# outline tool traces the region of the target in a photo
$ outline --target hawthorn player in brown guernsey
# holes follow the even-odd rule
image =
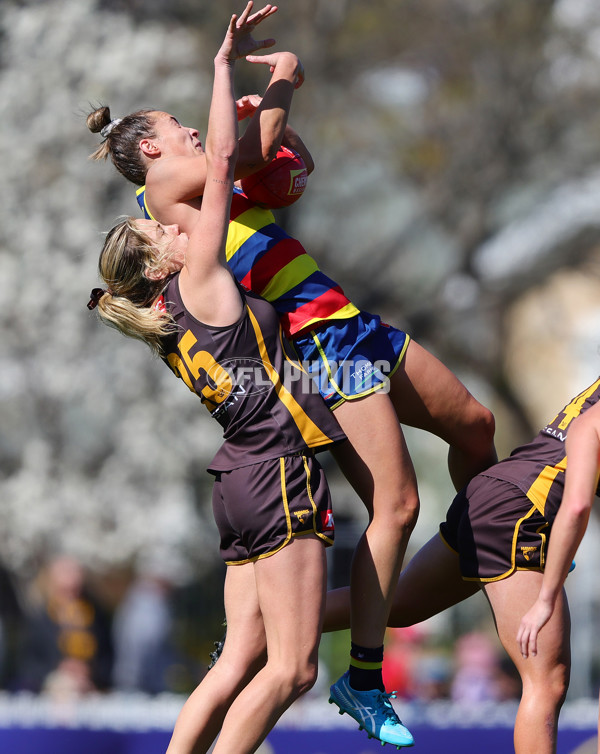
[[[560,434],[569,424],[566,442],[568,461],[565,477],[565,487],[561,505],[554,521],[552,540],[540,591],[536,602],[522,618],[516,638],[520,650],[527,663],[535,663],[539,654],[545,653],[548,640],[547,633],[552,627],[554,614],[560,605],[559,598],[563,591],[564,582],[579,545],[584,536],[595,499],[599,495],[600,459],[600,402],[594,402],[598,395],[583,396],[572,408],[572,412],[564,415],[563,426],[557,427]],[[578,408],[582,398],[586,398],[583,404],[584,410],[578,415]],[[600,719],[598,732],[600,737]]]
[[[437,535],[424,545],[408,564],[398,581],[389,621],[389,626],[409,626],[423,621],[483,589],[493,612],[500,640],[522,677],[523,692],[515,724],[514,741],[516,754],[552,754],[556,751],[558,716],[568,688],[570,665],[570,621],[568,608],[561,581],[552,594],[553,609],[539,638],[536,655],[525,658],[516,639],[521,619],[536,601],[542,583],[553,526],[557,531],[551,537],[561,537],[562,499],[567,500],[565,481],[579,459],[579,454],[567,462],[570,429],[589,418],[596,418],[596,444],[589,443],[595,453],[593,474],[589,475],[590,501],[598,490],[598,467],[600,443],[600,378],[569,402],[538,434],[531,442],[515,449],[510,456],[476,476],[455,498]],[[328,593],[324,631],[347,629],[349,625],[349,595],[347,587]],[[565,550],[558,569],[563,579],[571,563],[575,547]]]
[[[233,90],[234,60],[274,42],[253,40],[252,30],[275,10],[269,5],[253,14],[251,1],[240,16],[232,16],[222,45],[214,60],[214,82],[206,143],[207,182],[196,225],[187,234],[152,220],[124,219],[107,235],[98,266],[107,289],[94,289],[88,305],[123,333],[147,342],[201,398],[224,427],[224,443],[210,465],[216,477],[213,507],[221,538],[221,553],[228,564],[225,585],[225,605],[228,633],[221,659],[192,694],[178,716],[168,754],[197,754],[208,751],[217,735],[214,754],[249,754],[256,750],[288,706],[315,683],[326,588],[325,546],[332,542],[333,528],[327,485],[313,452],[344,436],[319,395],[303,391],[286,379],[287,357],[277,315],[267,303],[243,294],[226,265],[225,248],[238,147],[237,116]]]
[[[213,327],[200,323],[185,307],[179,289],[179,277],[176,273],[169,281],[159,300],[173,318],[176,329],[163,339],[163,359],[201,400],[224,430],[224,442],[208,467],[216,478],[213,494],[214,515],[221,535],[221,555],[228,565],[250,562],[269,556],[285,546],[294,537],[313,534],[329,546],[333,543],[333,517],[328,489],[322,469],[313,457],[314,452],[329,449],[333,442],[344,439],[344,434],[319,395],[305,390],[309,379],[292,357],[291,347],[283,337],[277,314],[271,305],[253,294],[240,292],[244,305],[240,318],[230,326]]]
[[[238,288],[244,304],[240,318],[227,327],[202,324],[186,309],[179,287],[179,275],[169,280],[160,300],[177,327],[162,340],[163,359],[199,398],[223,428],[225,442],[209,466],[211,471],[226,471],[277,457],[311,449],[323,450],[345,436],[317,392],[310,390],[312,383],[296,359],[295,353],[284,337],[277,314],[271,305],[256,295]],[[139,222],[157,225],[152,220]]]

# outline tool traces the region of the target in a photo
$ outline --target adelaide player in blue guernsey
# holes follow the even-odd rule
[[[255,751],[286,708],[315,683],[326,587],[325,546],[333,543],[333,522],[328,487],[314,453],[344,439],[344,434],[319,396],[301,389],[301,382],[286,378],[286,369],[300,370],[282,333],[277,313],[268,302],[242,290],[226,266],[225,248],[238,144],[237,121],[232,82],[235,60],[254,26],[271,13],[269,5],[252,15],[250,2],[239,17],[233,15],[214,63],[214,80],[206,147],[206,186],[202,207],[188,236],[175,225],[165,226],[153,220],[127,218],[108,232],[98,264],[106,288],[93,289],[88,306],[123,333],[147,342],[200,398],[224,429],[224,442],[209,466],[215,476],[213,507],[221,541],[221,554],[227,564],[225,598],[228,638],[219,665],[210,672],[186,702],[178,718],[168,750],[169,754],[207,753],[218,733],[214,754],[249,754]]]
[[[370,521],[356,548],[351,572],[352,608],[350,671],[332,688],[332,698],[370,732],[382,740],[394,742],[394,718],[387,719],[388,705],[382,681],[383,640],[393,592],[419,508],[416,477],[400,424],[407,424],[436,434],[449,444],[449,471],[456,489],[496,460],[493,417],[443,364],[399,329],[382,324],[379,317],[360,310],[334,281],[322,272],[300,243],[278,227],[270,210],[253,206],[243,194],[235,193],[226,247],[228,263],[239,282],[272,303],[304,367],[314,374],[323,397],[350,441],[332,450],[336,460],[367,508]],[[120,173],[145,191],[137,196],[148,214],[165,223],[177,223],[183,230],[193,226],[202,203],[206,176],[206,159],[196,130],[183,127],[173,116],[158,110],[141,111],[113,120],[106,106],[88,116],[88,127],[105,138],[93,158],[111,158]],[[251,116],[242,138],[234,177],[238,180],[268,164],[282,143],[300,153],[310,171],[314,165],[305,145],[287,121],[294,90],[303,83],[304,71],[296,55],[286,51],[254,56],[255,47],[249,45],[247,61],[269,65],[272,76],[263,98],[244,98],[237,103],[239,116]],[[380,707],[383,715],[375,724],[359,712],[366,706]]]

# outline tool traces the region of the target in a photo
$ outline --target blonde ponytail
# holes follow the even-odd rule
[[[93,289],[88,308],[97,308],[100,316],[106,324],[115,328],[125,335],[146,342],[155,353],[162,355],[162,339],[175,330],[175,323],[167,311],[155,305],[165,285],[165,279],[152,280],[146,276],[146,272],[157,268],[160,264],[160,256],[149,238],[137,228],[133,218],[126,218],[116,225],[107,235],[99,260],[99,272],[108,289]]]

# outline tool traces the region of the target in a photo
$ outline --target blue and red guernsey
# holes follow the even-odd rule
[[[254,205],[239,189],[235,189],[231,207],[230,225],[227,239],[226,254],[229,267],[240,284],[270,302],[278,313],[283,330],[287,337],[293,338],[306,331],[314,329],[328,320],[348,319],[357,315],[360,311],[345,295],[341,287],[323,273],[299,241],[291,237],[277,224],[271,211]],[[154,219],[146,206],[144,186],[136,191],[138,203],[147,219]]]

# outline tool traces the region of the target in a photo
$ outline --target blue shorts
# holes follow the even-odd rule
[[[293,340],[293,344],[304,369],[312,378],[330,410],[335,409],[345,401],[359,398],[388,387],[390,377],[402,362],[410,339],[407,334],[382,322],[378,316],[363,312],[349,319],[335,320]]]

